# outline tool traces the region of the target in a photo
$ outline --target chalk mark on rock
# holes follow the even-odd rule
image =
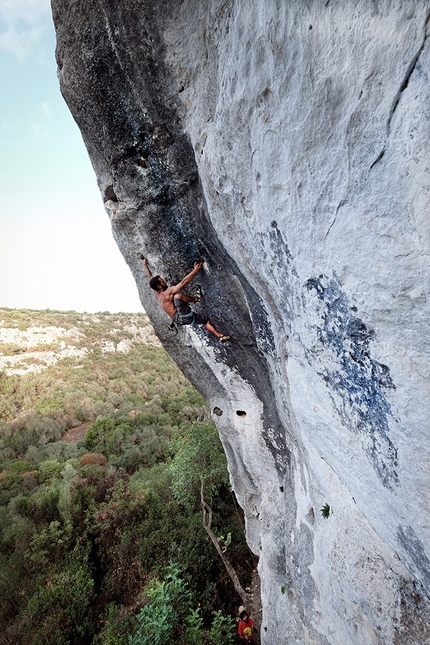
[[[370,343],[374,335],[373,331],[367,328],[363,321],[351,313],[351,309],[336,277],[330,279],[325,276],[308,279],[306,286],[309,291],[315,291],[318,298],[323,304],[321,311],[321,326],[317,327],[318,339],[330,357],[331,367],[322,366],[317,373],[324,379],[330,391],[339,396],[330,395],[343,424],[355,433],[363,437],[363,447],[384,485],[389,489],[398,484],[397,463],[397,450],[389,437],[388,417],[392,415],[384,390],[395,389],[388,367],[372,359],[370,355]]]

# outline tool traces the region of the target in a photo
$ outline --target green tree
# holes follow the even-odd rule
[[[145,589],[148,601],[137,617],[138,626],[134,632],[129,638],[129,645],[170,645],[174,643],[178,645],[233,645],[235,637],[235,629],[232,619],[224,616],[221,611],[212,612],[212,624],[208,630],[204,630],[204,624],[200,607],[193,609],[193,596],[187,583],[181,578],[179,568],[170,562],[162,580],[156,579]]]
[[[182,625],[191,608],[192,596],[187,584],[179,577],[179,569],[174,565],[170,563],[163,581],[155,580],[146,590],[149,601],[142,609],[137,618],[138,626],[133,636],[129,637],[129,645],[170,645],[181,640]]]
[[[231,538],[217,537],[212,527],[213,517],[212,499],[217,496],[221,486],[228,486],[228,475],[226,459],[215,425],[211,423],[193,423],[173,445],[174,455],[171,463],[170,470],[173,479],[172,486],[173,495],[181,503],[189,508],[200,501],[202,516],[202,525],[218,553],[233,583],[236,592],[246,607],[249,603],[249,597],[240,582],[239,577],[225,553]]]
[[[210,645],[234,645],[236,642],[236,626],[232,618],[224,616],[221,611],[215,611],[213,614],[213,619],[212,624],[208,632],[208,638]]]

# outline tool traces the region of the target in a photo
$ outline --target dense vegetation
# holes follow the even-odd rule
[[[231,615],[237,605],[232,584],[202,525],[200,493],[203,486],[213,511],[213,529],[228,549],[229,558],[244,583],[254,563],[244,541],[242,519],[229,487],[225,459],[216,430],[209,421],[206,405],[153,338],[146,315],[21,311],[0,309],[0,501],[0,643],[23,645],[126,645],[177,643],[227,645],[232,641]],[[52,341],[31,345],[40,330],[50,329]],[[82,439],[70,442],[69,432],[81,433]],[[36,336],[26,333],[35,327]]]

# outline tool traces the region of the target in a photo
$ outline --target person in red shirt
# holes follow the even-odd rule
[[[245,610],[240,613],[240,621],[238,627],[238,633],[241,642],[246,643],[253,643],[253,629],[254,621],[248,614]]]

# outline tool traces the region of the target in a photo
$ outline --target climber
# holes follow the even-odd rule
[[[202,268],[202,262],[195,262],[193,270],[188,274],[176,285],[168,287],[166,281],[158,275],[154,277],[149,267],[147,259],[142,254],[138,254],[143,263],[149,279],[150,286],[155,292],[156,297],[163,310],[169,315],[173,322],[179,325],[186,325],[190,324],[205,325],[210,332],[217,336],[221,343],[230,339],[230,336],[225,335],[216,330],[209,320],[208,316],[193,312],[189,305],[190,302],[199,302],[200,298],[197,296],[190,296],[180,293],[181,289],[190,283],[194,277]],[[174,332],[174,324],[168,327]]]

